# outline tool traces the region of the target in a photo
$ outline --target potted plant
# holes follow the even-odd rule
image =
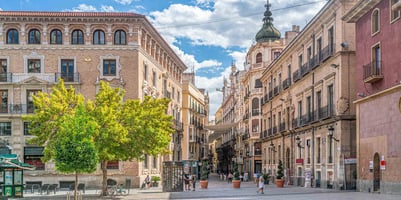
[[[207,189],[208,185],[208,172],[209,174],[207,167],[207,162],[203,162],[202,164],[201,173],[200,181],[200,185],[202,189]]]
[[[282,162],[283,161],[279,160],[277,173],[276,178],[276,186],[282,188],[284,184],[284,182],[283,175],[284,177],[283,171],[283,167]]]
[[[232,183],[233,183],[233,188],[240,188],[241,181],[239,176],[238,167],[237,163],[235,161],[234,164],[233,169],[234,171]]]
[[[265,173],[263,174],[264,184],[269,184],[269,174],[268,173]]]
[[[158,187],[159,181],[160,181],[160,177],[158,176],[152,176],[151,178],[152,186],[154,187]]]

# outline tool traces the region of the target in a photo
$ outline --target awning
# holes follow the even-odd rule
[[[8,168],[15,168],[29,170],[34,170],[35,168],[35,166],[25,163],[21,162],[18,160],[18,156],[15,154],[0,154],[0,167],[1,169]]]
[[[210,135],[209,136],[209,141],[212,141],[216,139],[222,135],[223,134],[231,130],[236,127],[237,123],[228,123],[230,124],[226,124],[210,125],[204,127],[207,129],[212,131],[214,132]]]

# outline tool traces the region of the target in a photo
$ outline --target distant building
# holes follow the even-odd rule
[[[357,142],[359,143],[357,151],[358,165],[358,191],[401,194],[401,177],[400,173],[401,155],[401,138],[400,134],[401,126],[401,70],[400,65],[401,61],[400,52],[401,37],[400,33],[401,27],[400,11],[401,7],[401,2],[396,0],[375,0],[367,1],[361,0],[342,18],[349,23],[354,23],[356,28],[356,64],[355,62],[356,73],[354,77],[356,84],[356,92],[358,99],[354,102],[357,110]]]
[[[181,104],[182,91],[181,87],[182,75],[186,68],[184,64],[150,23],[145,16],[133,13],[62,12],[0,11],[0,61],[1,65],[0,84],[0,96],[2,100],[0,112],[0,140],[12,147],[11,153],[19,154],[22,161],[36,166],[36,171],[25,171],[24,178],[25,182],[57,183],[61,187],[67,187],[75,177],[55,173],[54,163],[42,163],[43,147],[28,145],[25,140],[32,137],[29,133],[28,122],[22,120],[20,115],[34,113],[32,96],[40,91],[48,92],[61,77],[67,86],[73,86],[77,92],[82,93],[87,99],[93,99],[99,87],[99,81],[108,81],[112,87],[120,87],[126,91],[125,99],[142,99],[146,96],[157,98],[166,97],[172,100],[168,112],[175,118],[173,138],[182,135]],[[171,155],[152,157],[145,154],[145,160],[141,162],[123,162],[118,160],[108,163],[108,176],[123,184],[126,178],[130,178],[134,187],[138,187],[147,174],[160,176],[162,161],[177,159]],[[96,173],[81,176],[80,181],[89,186],[100,186],[102,177],[99,169]],[[169,149],[173,151],[177,146],[172,139]],[[3,145],[0,151],[4,153],[11,152]]]

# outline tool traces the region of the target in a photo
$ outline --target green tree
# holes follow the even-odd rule
[[[237,162],[234,162],[233,171],[234,169],[233,180],[240,180],[238,168],[238,166]]]
[[[78,173],[90,173],[96,170],[98,162],[98,158],[93,139],[97,131],[97,125],[87,114],[84,109],[83,105],[80,105],[74,115],[66,115],[62,117],[63,121],[60,125],[58,134],[62,135],[59,140],[55,142],[56,146],[55,151],[54,158],[56,170],[66,173],[74,173],[75,175],[74,200],[77,200]]]
[[[201,180],[207,180],[208,178],[208,176],[209,172],[207,168],[208,162],[206,162],[206,161],[202,163],[201,174]]]
[[[278,179],[280,179],[284,176],[283,171],[283,167],[282,162],[283,161],[279,160],[277,173],[276,178]]]

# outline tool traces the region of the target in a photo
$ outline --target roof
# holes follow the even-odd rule
[[[213,125],[205,126],[206,129],[213,131],[213,134],[209,135],[209,141],[212,141],[218,138],[223,134],[231,130],[231,129],[236,127],[237,123],[231,123],[227,124],[223,124]]]
[[[21,17],[143,17],[145,16],[139,14],[127,12],[59,12],[39,11],[0,11],[0,15],[2,16]]]
[[[369,11],[381,1],[379,0],[361,0],[351,8],[342,18],[344,21],[353,23],[356,22]]]

